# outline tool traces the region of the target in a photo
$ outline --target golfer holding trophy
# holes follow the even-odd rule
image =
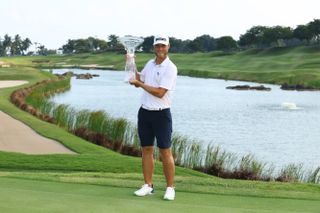
[[[136,70],[134,62],[134,55],[128,52],[127,56],[126,69],[127,75],[125,80],[136,87],[143,89],[141,101],[141,106],[138,112],[138,133],[142,150],[142,166],[144,179],[144,183],[140,189],[133,193],[137,196],[146,196],[154,193],[154,187],[152,178],[154,167],[154,160],[153,156],[154,150],[154,144],[155,140],[159,151],[161,160],[163,165],[163,169],[167,184],[164,196],[164,200],[175,200],[175,195],[174,182],[175,166],[173,156],[171,151],[172,119],[170,110],[171,104],[172,94],[175,88],[177,76],[177,68],[169,58],[168,53],[170,47],[169,40],[169,36],[155,36],[153,44],[154,48],[155,58],[148,61],[144,68],[140,73]],[[129,74],[127,67],[134,70],[135,75]],[[135,43],[139,43],[136,47],[141,44],[141,40]]]

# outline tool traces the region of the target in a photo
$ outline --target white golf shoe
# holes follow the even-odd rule
[[[167,200],[172,201],[175,199],[175,191],[173,187],[167,187],[166,190],[165,194],[163,198],[163,199]]]
[[[152,195],[154,192],[153,184],[152,186],[147,185],[149,184],[144,184],[140,189],[134,192],[135,195],[138,196],[142,197],[143,196]]]

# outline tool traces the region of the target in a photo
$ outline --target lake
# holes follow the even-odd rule
[[[277,85],[263,84],[273,90],[269,91],[243,91],[226,89],[227,86],[244,85],[256,86],[260,84],[250,82],[230,81],[178,76],[176,89],[173,99],[172,111],[174,132],[193,138],[205,146],[209,143],[213,143],[228,151],[242,155],[250,153],[255,155],[257,159],[269,163],[274,163],[278,167],[292,163],[302,163],[308,168],[313,168],[320,165],[320,92],[299,91],[284,91]],[[75,73],[86,73],[97,74],[101,76],[88,80],[80,80],[73,77],[71,81],[71,89],[65,93],[56,95],[52,98],[53,102],[68,104],[78,109],[104,110],[114,117],[123,117],[134,123],[137,123],[137,112],[140,106],[141,88],[136,88],[123,82],[124,72],[117,71],[87,70],[71,69]],[[62,69],[53,69],[53,73],[63,73],[70,70]]]

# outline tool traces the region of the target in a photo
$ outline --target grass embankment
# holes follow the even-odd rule
[[[313,87],[320,89],[320,73],[319,69],[320,61],[320,47],[292,47],[288,48],[274,48],[262,50],[255,49],[246,51],[226,54],[221,52],[183,54],[170,54],[171,58],[178,67],[179,74],[199,77],[216,78],[250,81],[264,83],[281,84],[285,83],[292,84],[300,84]],[[57,56],[35,57],[26,57],[0,58],[1,61],[22,66],[28,66],[52,68],[57,67],[79,67],[80,65],[95,64],[103,66],[111,66],[115,69],[119,70],[123,70],[124,64],[124,55],[115,53],[103,53],[99,54],[86,54]],[[149,54],[138,53],[136,60],[138,68],[141,69],[144,65],[153,55]]]
[[[141,154],[136,127],[132,124],[124,119],[117,119],[113,118],[103,111],[77,110],[72,107],[63,104],[58,105],[48,100],[51,95],[57,92],[61,92],[70,87],[70,77],[66,76],[59,79],[60,80],[43,81],[32,86],[15,91],[11,96],[11,101],[17,106],[33,115],[43,120],[53,123],[82,138],[93,143],[121,153],[132,156],[141,156]],[[319,183],[320,166],[313,171],[303,171],[300,165],[288,165],[275,174],[273,167],[257,160],[251,154],[241,157],[236,156],[235,154],[226,152],[219,147],[211,145],[207,147],[202,147],[200,143],[189,139],[178,134],[174,134],[172,140],[172,150],[176,165],[192,169],[223,178],[251,180],[272,180],[292,182],[297,181],[301,181],[313,183]],[[156,149],[155,157],[159,160],[159,154]]]
[[[140,159],[122,155],[87,142],[52,124],[40,120],[14,106],[9,100],[11,92],[20,87],[0,89],[0,109],[27,124],[40,134],[59,141],[79,154],[75,155],[28,155],[16,153],[0,152],[1,184],[0,191],[1,208],[7,212],[37,212],[45,210],[50,211],[56,210],[63,212],[70,210],[70,206],[74,206],[72,212],[76,208],[83,212],[93,211],[114,210],[136,212],[141,212],[152,209],[159,211],[167,208],[175,212],[213,211],[222,212],[316,212],[320,207],[320,186],[315,184],[287,183],[232,180],[226,180],[210,176],[184,168],[177,168],[176,174],[177,200],[169,204],[161,203],[160,197],[163,193],[159,192],[155,196],[145,199],[136,198],[132,196],[132,190],[142,183]],[[53,78],[50,74],[32,68],[14,67],[12,68],[0,68],[0,79],[7,79],[28,80],[30,85],[42,80]],[[163,189],[165,184],[162,174],[161,164],[156,162],[155,179],[156,187]],[[110,188],[115,185],[120,188]],[[74,184],[75,182],[84,184]]]

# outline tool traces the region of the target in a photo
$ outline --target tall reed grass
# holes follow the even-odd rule
[[[59,105],[50,101],[50,97],[57,92],[62,92],[70,88],[70,77],[66,78],[62,78],[57,81],[45,81],[30,87],[14,92],[11,96],[11,101],[21,108],[44,120],[54,123],[81,137],[94,143],[114,150],[124,154],[136,156],[141,156],[136,124],[135,125],[122,118],[117,119],[112,117],[105,111],[76,110],[68,105]],[[291,164],[283,168],[279,172],[275,172],[274,166],[256,160],[254,156],[250,154],[240,157],[233,153],[227,152],[220,147],[209,144],[205,149],[200,142],[175,133],[172,135],[172,151],[176,165],[193,169],[223,178],[232,178],[254,180],[263,180],[288,181],[292,182],[299,181],[303,181],[313,183],[320,183],[320,167],[312,171],[306,172],[301,165]],[[158,150],[155,154],[155,158],[160,160]]]

